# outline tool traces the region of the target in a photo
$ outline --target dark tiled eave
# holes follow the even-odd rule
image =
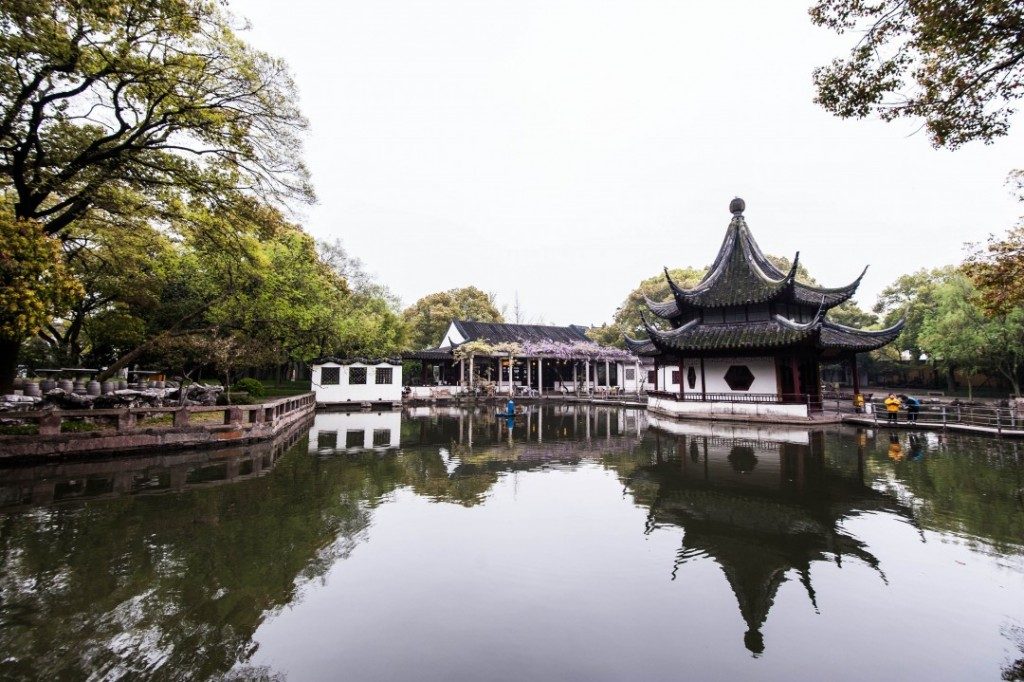
[[[738,352],[768,351],[801,347],[836,353],[864,352],[880,348],[894,340],[902,329],[903,321],[888,329],[877,331],[859,330],[836,324],[819,315],[814,321],[804,324],[797,323],[778,317],[772,321],[717,324],[702,324],[694,322],[674,330],[661,331],[648,326],[649,340],[626,339],[627,347],[636,354],[648,356],[662,354]]]
[[[511,343],[549,341],[566,343],[583,342],[592,342],[586,335],[584,327],[575,325],[565,326],[533,325],[494,323],[463,320],[455,320],[454,324],[466,341],[482,340],[491,343]]]

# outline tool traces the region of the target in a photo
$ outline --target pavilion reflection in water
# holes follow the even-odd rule
[[[662,420],[652,416],[648,440],[653,439],[653,461],[632,471],[624,481],[637,503],[649,509],[646,532],[665,526],[682,528],[685,533],[672,570],[672,579],[684,579],[686,562],[708,557],[722,568],[747,626],[743,643],[754,655],[764,651],[762,630],[780,587],[792,571],[798,575],[814,608],[818,611],[810,570],[813,562],[834,561],[840,567],[844,558],[854,558],[878,571],[880,580],[886,580],[877,560],[864,543],[841,528],[844,520],[869,512],[886,511],[912,519],[910,510],[900,505],[894,497],[877,491],[864,481],[864,447],[859,448],[857,462],[830,462],[825,455],[825,432],[817,431]]]

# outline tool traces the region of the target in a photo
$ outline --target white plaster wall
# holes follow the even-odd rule
[[[648,426],[673,435],[698,436],[727,439],[800,444],[805,445],[810,444],[810,433],[806,428],[778,425],[754,424],[717,421],[677,420],[651,413],[647,416]]]
[[[648,397],[648,409],[673,416],[713,417],[718,416],[768,418],[808,418],[807,405],[790,405],[766,403],[739,403],[725,402],[679,401],[656,397]]]
[[[387,364],[369,365],[362,363],[354,363],[350,365],[341,365],[334,363],[326,363],[322,365],[312,365],[311,387],[315,391],[317,404],[334,404],[350,402],[383,401],[399,402],[402,397],[402,367]],[[321,385],[321,371],[322,367],[340,367],[340,383],[336,385]],[[367,369],[367,384],[349,384],[349,370],[353,367],[363,367]],[[375,384],[376,367],[392,367],[392,384]]]
[[[744,393],[777,394],[778,390],[775,363],[773,358],[717,358],[713,359],[705,359],[704,364],[705,379],[707,383],[707,393]],[[725,381],[724,376],[728,368],[733,365],[746,365],[751,371],[755,378],[753,383],[747,391],[733,391]],[[700,375],[700,369],[698,364],[698,383]]]
[[[444,337],[440,342],[439,348],[446,348],[463,343],[465,339],[459,331],[453,321],[446,332]]]
[[[320,432],[333,432],[337,434],[337,444],[333,451],[353,451],[365,449],[379,449],[396,448],[400,446],[401,412],[397,411],[386,412],[332,412],[316,414],[309,436],[308,452],[320,452],[319,442]],[[373,445],[374,431],[389,431],[387,444]],[[348,432],[359,433],[360,445],[346,446]]]
[[[410,386],[408,396],[414,399],[432,399],[441,396],[454,396],[468,390],[468,387],[458,386]]]

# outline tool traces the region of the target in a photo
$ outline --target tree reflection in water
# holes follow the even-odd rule
[[[0,676],[9,679],[158,677],[167,679],[272,678],[271,670],[245,666],[255,652],[254,631],[271,615],[302,600],[303,590],[371,538],[372,511],[402,487],[431,500],[469,507],[484,504],[496,481],[511,473],[553,467],[570,468],[587,459],[615,472],[634,501],[648,511],[645,533],[661,527],[682,529],[681,547],[665,579],[685,580],[688,562],[711,559],[722,569],[746,624],[743,642],[756,655],[765,650],[762,630],[783,581],[796,576],[814,605],[811,564],[852,560],[872,567],[884,581],[883,567],[864,543],[844,530],[844,521],[871,511],[893,513],[924,528],[954,533],[979,551],[1020,553],[1024,516],[1014,495],[1020,484],[1020,456],[1006,445],[968,439],[915,441],[918,459],[890,462],[886,437],[840,429],[827,432],[753,430],[672,424],[648,430],[643,412],[567,405],[529,410],[511,426],[488,411],[430,410],[409,414],[393,426],[323,418],[289,450],[287,441],[228,450],[3,470],[0,479],[0,589]],[[347,446],[341,434],[362,429],[371,448]],[[398,429],[386,442],[381,432],[384,427]],[[329,429],[338,434],[334,442],[318,434]]]

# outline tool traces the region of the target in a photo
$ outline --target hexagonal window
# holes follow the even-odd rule
[[[727,370],[724,376],[725,381],[733,391],[747,391],[753,383],[755,378],[753,374],[746,365],[732,365]]]

